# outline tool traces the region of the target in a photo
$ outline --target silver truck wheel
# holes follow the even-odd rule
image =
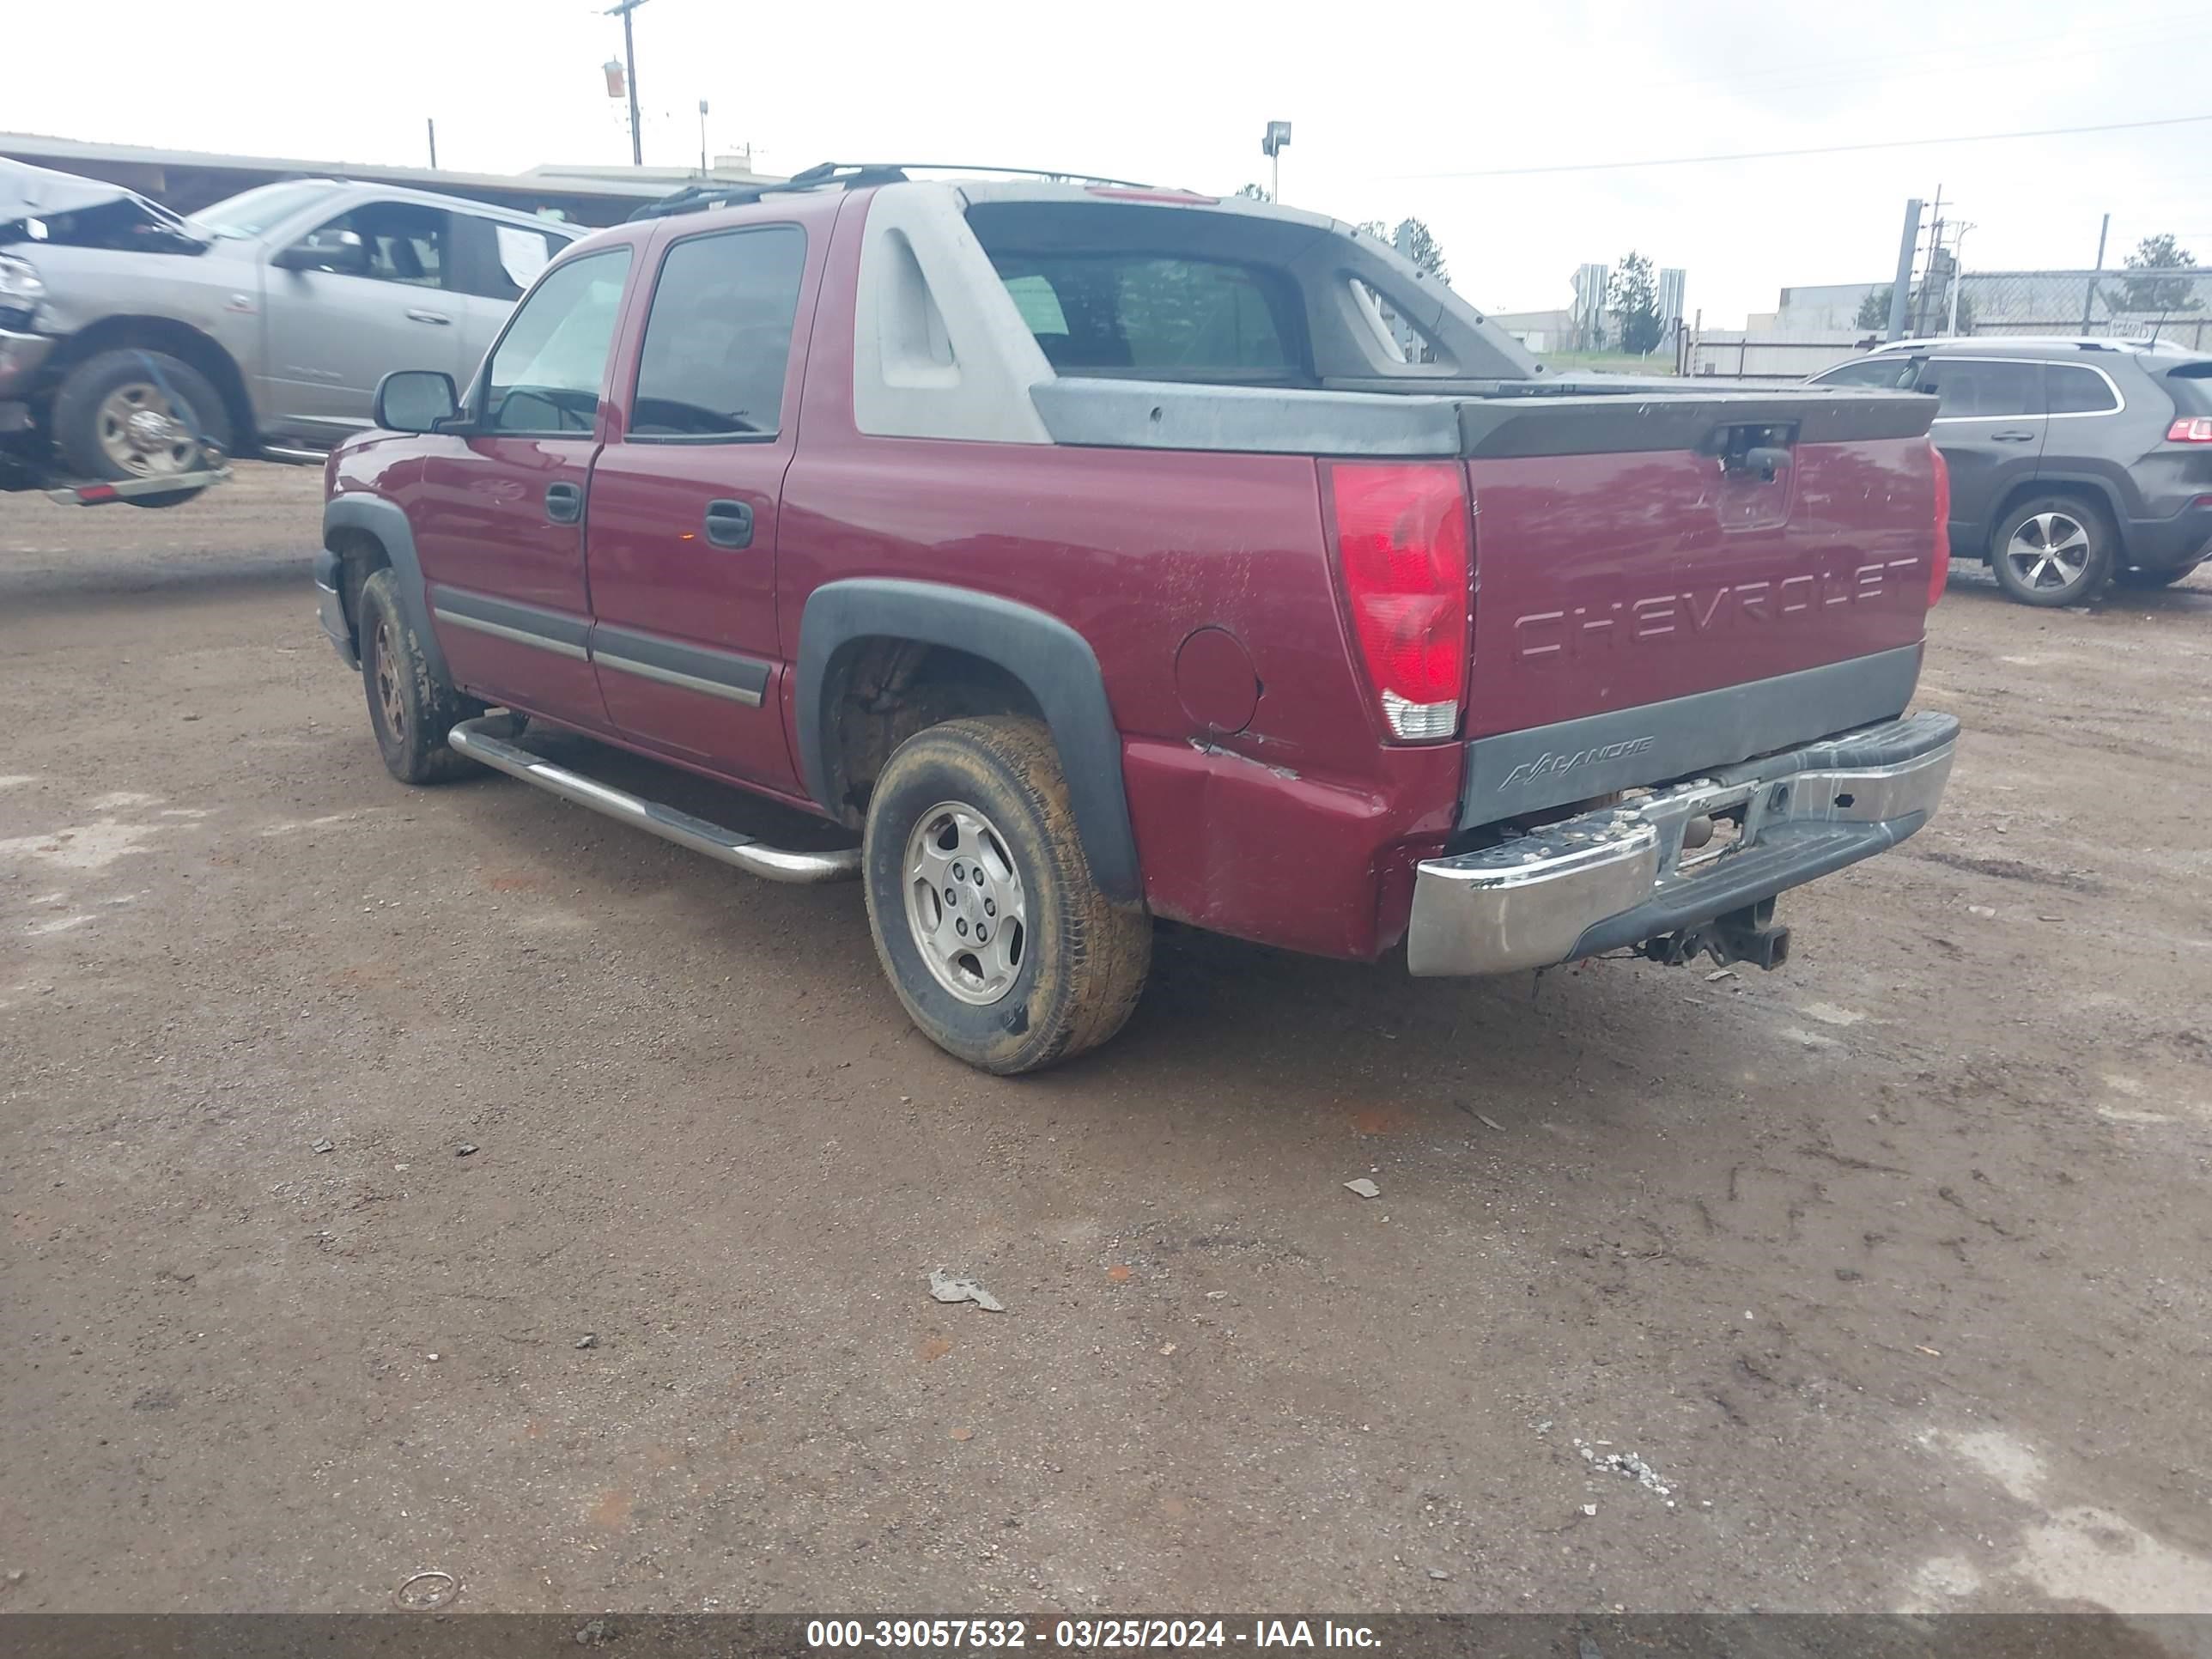
[[[161,388],[147,381],[131,381],[112,389],[101,402],[94,416],[96,437],[109,466],[135,477],[172,476],[193,469],[199,447]]]
[[[215,387],[192,366],[167,354],[138,349],[120,349],[97,354],[70,369],[54,400],[51,417],[52,441],[69,471],[76,477],[111,482],[171,477],[193,470],[204,461],[198,435],[228,454],[233,437],[228,412]],[[142,505],[171,505],[198,493],[190,489],[133,499]]]
[[[970,1065],[1002,1075],[1028,1073],[1056,1064],[1113,1036],[1133,1010],[1150,966],[1152,923],[1140,908],[1112,905],[1093,882],[1068,799],[1066,780],[1049,731],[1030,718],[994,716],[948,720],[911,737],[887,762],[872,792],[861,861],[871,928],[882,964],[908,1014],[931,1041]]]
[[[1021,878],[994,824],[979,810],[961,801],[939,802],[919,816],[908,837],[906,855],[907,920],[920,957],[940,985],[964,1003],[984,1007],[1000,1000],[1013,988],[1025,945],[1026,907]]]

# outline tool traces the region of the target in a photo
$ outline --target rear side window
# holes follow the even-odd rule
[[[2053,414],[2107,412],[2120,407],[2112,388],[2101,374],[2084,366],[2047,364],[2045,386],[2049,411]]]
[[[583,256],[556,269],[526,298],[488,362],[483,430],[572,434],[592,430],[631,252],[627,245]]]
[[[546,266],[572,240],[556,232],[510,224],[472,215],[458,216],[467,234],[474,239],[474,258],[459,261],[466,291],[488,298],[514,301],[529,289]]]
[[[773,226],[693,237],[674,244],[664,257],[644,335],[629,428],[631,439],[724,441],[774,437],[779,429],[786,374],[805,258],[805,234],[796,226]]]
[[[2045,410],[2042,387],[2042,364],[2028,362],[1936,358],[1926,362],[1919,380],[1918,390],[1936,390],[1939,398],[1938,419],[1972,419],[2041,415]]]
[[[1276,272],[1231,262],[1115,251],[1032,253],[1008,251],[991,255],[1000,276],[1049,362],[1061,372],[1212,382],[1281,384],[1307,378],[1293,296]]]

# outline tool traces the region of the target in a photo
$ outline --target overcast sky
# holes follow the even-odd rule
[[[1905,197],[1942,195],[1975,226],[1964,244],[1968,270],[2087,265],[2103,211],[2112,213],[2113,260],[2144,234],[2171,229],[2212,264],[2212,122],[2063,137],[1634,168],[1618,163],[2212,115],[2212,8],[2160,0],[2109,12],[2070,0],[1755,6],[1696,0],[1367,5],[1098,0],[1015,5],[646,0],[635,20],[647,161],[696,163],[700,98],[714,149],[751,144],[758,167],[784,173],[824,159],[981,162],[1068,167],[1222,192],[1267,175],[1257,140],[1270,117],[1295,124],[1281,178],[1285,200],[1354,220],[1419,215],[1437,231],[1460,292],[1496,311],[1565,306],[1572,268],[1636,249],[1688,270],[1687,304],[1717,326],[1774,307],[1779,286],[1887,278]],[[424,117],[435,116],[444,166],[503,172],[547,161],[627,161],[624,106],[606,96],[599,64],[621,52],[620,21],[570,0],[379,0],[304,9],[295,0],[101,5],[99,49],[38,52],[35,75],[9,76],[0,127],[82,138],[338,161],[422,163]],[[74,27],[58,12],[40,25],[52,46]],[[1494,170],[1584,165],[1588,170],[1497,177]]]

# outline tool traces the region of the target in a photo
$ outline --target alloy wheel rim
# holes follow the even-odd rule
[[[2050,591],[2062,590],[2081,580],[2087,569],[2092,550],[2088,532],[2078,520],[2063,512],[2051,511],[2032,515],[2015,529],[2008,544],[2005,556],[2018,579],[2027,588]]]
[[[374,635],[374,683],[379,702],[387,729],[395,738],[405,738],[406,720],[389,623],[380,619]]]
[[[1025,959],[1027,939],[1026,897],[1021,878],[996,827],[986,815],[967,803],[945,800],[920,814],[908,838],[902,866],[907,921],[918,953],[939,986],[970,1006],[988,1006],[1010,994]]]
[[[103,454],[111,464],[135,477],[155,477],[179,474],[191,470],[197,446],[185,423],[178,416],[167,397],[156,386],[147,382],[131,382],[113,388],[100,403],[95,416],[95,432]]]

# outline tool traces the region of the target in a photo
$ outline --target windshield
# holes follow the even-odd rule
[[[252,189],[216,204],[188,217],[187,223],[205,234],[224,240],[251,240],[258,237],[327,193],[331,186],[324,181],[274,183]]]

